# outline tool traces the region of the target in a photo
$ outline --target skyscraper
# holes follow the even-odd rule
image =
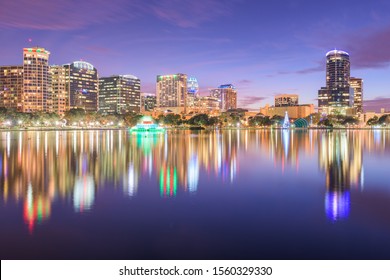
[[[187,91],[187,74],[180,74],[168,75],[158,75],[157,78],[156,90],[157,106],[161,108],[168,107],[182,107],[184,112],[186,111]]]
[[[72,63],[64,65],[67,70],[67,83],[69,95],[69,103],[70,109],[77,108],[81,108],[88,112],[96,112],[98,109],[98,74],[96,68],[91,64],[87,62],[83,61],[76,61]]]
[[[140,79],[132,75],[115,75],[117,76],[105,77],[99,79],[99,111],[106,113],[111,114],[115,113],[122,114],[130,112],[140,112]]]
[[[51,91],[52,89],[50,107],[49,111],[51,111],[60,115],[64,115],[67,110],[69,110],[69,89],[67,85],[67,77],[69,76],[68,72],[69,68],[62,66],[58,65],[50,66],[51,82]]]
[[[356,110],[357,115],[358,114],[362,114],[363,112],[363,80],[364,79],[351,77],[350,80],[350,87],[353,89],[354,93],[354,103],[353,105]]]
[[[18,110],[20,110],[20,99],[23,92],[23,66],[0,66],[0,107],[11,108]]]
[[[232,84],[226,84],[220,86],[216,89],[212,89],[210,92],[210,96],[214,97],[218,99],[220,103],[220,107],[221,111],[226,111],[230,109],[236,109],[237,107],[237,92],[235,88]]]
[[[187,81],[187,107],[195,107],[197,96],[198,98],[197,94],[199,90],[199,87],[197,79],[194,77],[189,77]]]
[[[331,50],[326,55],[326,91],[323,87],[319,92],[319,109],[331,113],[336,111],[342,114],[346,114],[347,110],[353,106],[353,93],[350,87],[350,64],[349,55],[347,52],[339,50]],[[323,95],[327,93],[327,97]]]
[[[50,76],[48,63],[50,52],[43,48],[36,47],[32,48],[23,48],[23,92],[20,101],[21,107],[20,111],[27,112],[48,111],[51,91],[50,86]]]

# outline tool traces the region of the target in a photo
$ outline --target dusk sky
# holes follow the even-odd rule
[[[317,90],[325,84],[325,52],[336,48],[347,51],[351,59],[351,76],[364,78],[364,97],[366,109],[390,108],[390,0],[358,1],[333,1],[293,0],[289,1],[237,0],[224,1],[216,0],[74,0],[61,1],[47,0],[0,0],[0,65],[22,65],[22,47],[37,46],[43,47],[51,51],[50,64],[63,64],[82,59],[97,67],[100,77],[116,74],[132,74],[140,78],[142,92],[155,92],[156,74],[184,73],[198,79],[201,95],[208,95],[208,89],[227,83],[233,83],[238,91],[238,106],[257,110],[266,103],[273,104],[273,96],[282,93],[295,93],[300,95],[300,103],[317,103]]]

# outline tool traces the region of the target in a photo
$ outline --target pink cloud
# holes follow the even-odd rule
[[[194,0],[159,0],[150,5],[152,12],[161,19],[183,28],[196,27],[205,22],[211,21],[220,16],[229,14],[231,6],[234,1],[206,0],[192,1]]]
[[[388,27],[379,30],[373,29],[364,30],[355,34],[359,35],[349,36],[348,40],[345,45],[346,45],[346,49],[350,52],[351,58],[354,68],[380,68],[387,67],[390,63],[390,26],[386,26]]]
[[[259,110],[260,105],[258,104],[262,101],[266,99],[266,97],[256,96],[243,96],[238,98],[238,107],[243,108],[250,108],[257,107],[256,110]]]
[[[390,98],[382,97],[378,97],[370,100],[364,100],[364,111],[374,111],[379,112],[381,108],[383,108],[387,111],[390,111]]]
[[[126,11],[123,7],[128,4],[126,0],[114,0],[110,1],[98,0],[86,0],[82,1],[74,0],[61,1],[45,0],[2,0],[1,9],[5,13],[1,13],[0,20],[0,27],[26,29],[51,30],[69,30],[78,29],[96,23],[123,20],[132,16],[132,14]]]
[[[268,74],[267,77],[274,77],[280,75],[287,75],[294,74],[303,75],[324,71],[325,67],[323,64],[323,63],[318,62],[318,65],[314,67],[306,68],[300,70],[294,71],[279,71],[275,74]]]
[[[230,13],[232,4],[238,0],[226,2],[218,0],[201,0],[197,1],[187,0],[152,0],[148,1],[138,0],[126,1],[128,0],[69,0],[65,1],[43,0],[2,0],[0,15],[0,27],[7,28],[46,30],[71,30],[83,28],[90,25],[99,23],[125,21],[144,15],[149,16],[151,15],[162,20],[183,28],[196,27],[203,23],[214,20],[220,16],[226,15]]]

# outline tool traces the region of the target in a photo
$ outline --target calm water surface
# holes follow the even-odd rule
[[[58,131],[0,132],[0,259],[258,259],[390,259],[390,131],[245,131],[233,131],[215,132],[169,132],[159,135],[132,135],[125,131]]]

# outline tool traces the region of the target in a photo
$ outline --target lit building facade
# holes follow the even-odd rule
[[[359,78],[351,77],[350,80],[350,87],[353,89],[354,93],[354,99],[353,97],[354,102],[353,105],[355,109],[357,114],[362,114],[363,112],[363,79]]]
[[[153,110],[156,106],[156,95],[151,93],[142,93],[141,96],[141,112],[148,112],[153,111]]]
[[[189,77],[187,81],[187,102],[186,106],[189,108],[192,108],[196,106],[196,102],[198,98],[199,85],[197,79],[194,77]]]
[[[11,108],[18,110],[20,109],[20,99],[23,92],[23,66],[0,66],[0,107]]]
[[[23,92],[20,101],[21,106],[20,111],[23,112],[35,112],[42,111],[46,112],[49,111],[51,96],[49,67],[48,63],[50,52],[43,48],[36,47],[32,48],[23,48]]]
[[[210,92],[210,96],[213,97],[217,98],[219,100],[220,106],[219,106],[221,111],[226,111],[232,109],[236,109],[237,107],[237,92],[235,88],[232,84],[227,84],[219,86],[217,89],[212,89]]]
[[[179,107],[183,108],[182,112],[186,112],[187,94],[187,74],[180,74],[168,75],[158,75],[157,78],[156,91],[156,95],[157,107],[161,108],[172,107]]]
[[[318,105],[319,109],[326,108],[328,107],[328,103],[329,95],[330,97],[329,91],[327,87],[321,87],[321,88],[318,92]]]
[[[326,55],[326,88],[321,88],[318,93],[318,103],[319,111],[329,113],[335,112],[345,114],[353,107],[353,91],[350,87],[350,60],[349,55],[347,52],[339,50],[331,50]]]
[[[200,97],[197,102],[198,106],[200,112],[205,113],[218,113],[220,110],[220,103],[218,98],[210,96],[202,96],[204,97]]]
[[[297,94],[279,94],[281,95],[276,95],[274,99],[275,103],[275,107],[290,106],[294,106],[298,105],[298,100],[299,98]]]
[[[288,106],[280,106],[278,107],[266,105],[265,107],[261,108],[260,109],[260,113],[264,115],[265,116],[274,117],[272,116],[276,115],[284,117],[286,112],[287,112],[289,117],[293,119],[303,118],[309,116],[309,115],[314,113],[314,105],[312,104],[302,104],[304,105]]]
[[[67,89],[69,93],[69,105],[70,109],[81,108],[88,112],[96,112],[98,109],[98,74],[96,68],[91,64],[87,62],[81,61],[76,61],[72,63],[64,65],[67,70],[68,75],[67,78]]]
[[[350,133],[322,134],[318,135],[318,153],[320,170],[325,173],[325,183],[326,187],[325,200],[325,209],[328,219],[335,221],[348,218],[351,206],[351,190],[355,189],[358,190],[362,188],[364,184],[363,158],[362,147],[365,143],[363,136],[355,131]]]
[[[351,107],[353,99],[350,93],[350,88],[349,84],[350,80],[350,65],[349,54],[343,51],[334,50],[327,53],[326,56],[327,60],[326,67],[326,87],[330,90],[330,94],[328,102],[330,107]]]
[[[111,114],[115,113],[122,114],[130,112],[140,112],[140,105],[141,101],[140,90],[140,79],[132,75],[115,75],[117,76],[105,77],[99,79],[99,111],[104,113]]]
[[[51,99],[49,111],[51,111],[59,115],[63,116],[68,109],[69,111],[69,95],[67,81],[67,77],[69,76],[68,71],[70,69],[63,66],[58,65],[50,66],[51,82],[51,88],[52,92],[51,95]]]

